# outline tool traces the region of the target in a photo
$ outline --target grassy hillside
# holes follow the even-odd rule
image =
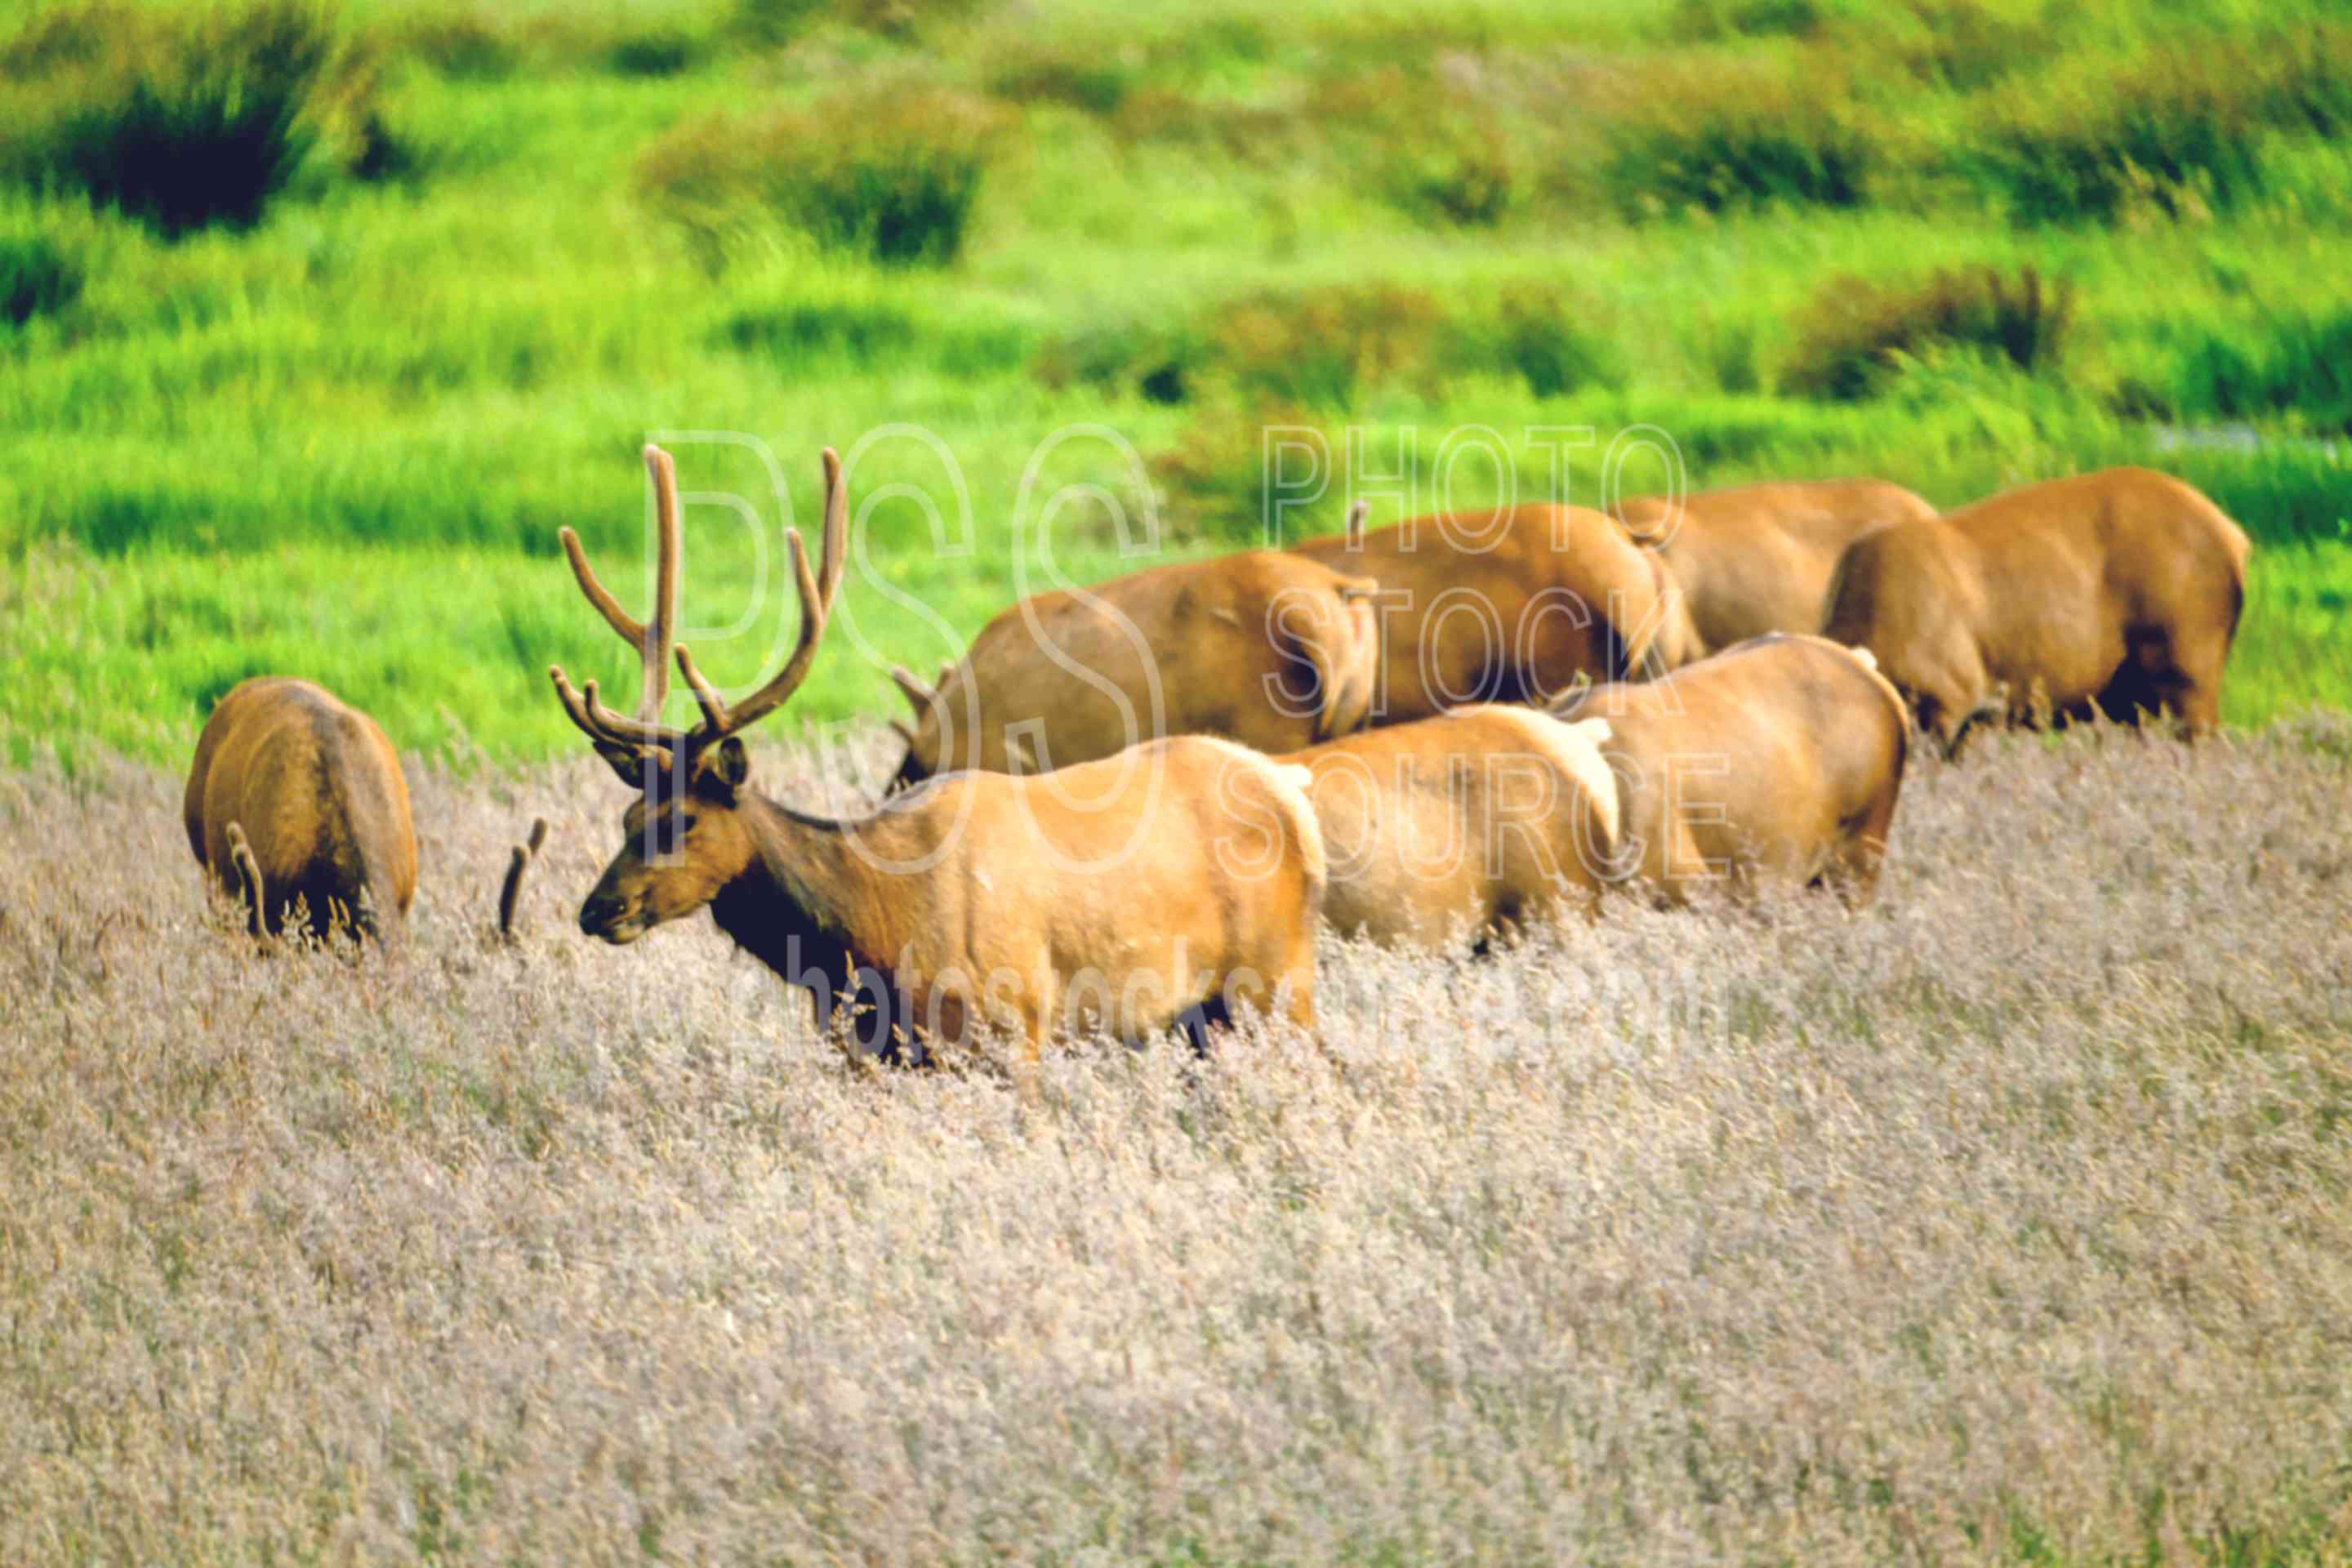
[[[1593,427],[1568,468],[1570,499],[1596,500],[1613,437],[1636,425],[1669,433],[1695,487],[1762,475],[1881,473],[1952,504],[2010,483],[2126,459],[2156,462],[2204,486],[2263,542],[2227,709],[2235,723],[2352,698],[2348,645],[2352,288],[2339,264],[2352,206],[2352,31],[2315,5],[1792,0],[1262,7],[1209,0],[1138,11],[1080,0],[637,3],[539,11],[383,2],[338,11],[31,6],[6,24],[0,173],[0,621],[19,673],[0,689],[0,741],[19,763],[41,746],[174,757],[218,692],[258,669],[311,672],[378,713],[404,746],[529,755],[572,743],[541,672],[550,660],[622,679],[630,660],[577,602],[551,541],[570,522],[631,583],[646,501],[636,445],[667,432],[688,491],[736,493],[753,509],[695,505],[688,621],[721,680],[749,679],[789,631],[772,457],[793,516],[813,516],[816,448],[854,448],[864,543],[836,638],[798,707],[814,722],[889,710],[887,663],[936,664],[1017,590],[1259,536],[1264,426],[1311,426],[1426,506],[1549,488],[1554,426]],[[1496,432],[1503,460],[1457,456],[1468,427]]]

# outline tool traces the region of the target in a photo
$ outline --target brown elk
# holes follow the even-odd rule
[[[1870,479],[1745,485],[1682,498],[1642,497],[1622,503],[1620,514],[1636,542],[1656,550],[1685,596],[1693,624],[1709,650],[1772,632],[1820,633],[1826,618],[1830,589],[1840,558],[1855,539],[1880,527],[1937,516],[1933,504],[1900,486]]]
[[[2175,714],[2194,735],[2218,726],[2223,669],[2242,612],[2250,540],[2211,500],[2179,479],[2145,468],[2122,468],[2018,488],[1937,518],[1906,522],[1861,537],[1840,564],[1823,635],[1874,649],[1882,669],[1915,707],[1919,724],[1954,755],[1977,720]]]
[[[1611,880],[1639,880],[1669,903],[1687,903],[1702,885],[1744,893],[1759,883],[1835,886],[1852,903],[1864,902],[1874,892],[1906,761],[1909,730],[1903,701],[1866,653],[1809,636],[1773,634],[1737,645],[1654,682],[1600,686],[1562,706],[1566,716],[1605,716],[1612,732],[1604,752],[1618,778],[1618,851]]]
[[[1366,533],[1353,513],[1346,531],[1295,546],[1292,552],[1338,571],[1367,574],[1380,584],[1375,603],[1382,668],[1371,722],[1402,723],[1478,701],[1548,700],[1582,683],[1669,669],[1696,655],[1698,640],[1678,590],[1655,553],[1636,547],[1615,522],[1601,512],[1569,506],[1524,505],[1486,512],[1424,516]]]
[[[1461,934],[1476,940],[1572,910],[1591,911],[1601,891],[1600,871],[1613,855],[1618,805],[1615,782],[1598,747],[1610,734],[1606,720],[1565,724],[1528,708],[1481,703],[1419,721],[1363,731],[1278,758],[1308,769],[1308,793],[1323,831],[1328,870],[1323,914],[1342,934],[1434,948]]]
[[[323,937],[341,925],[355,934],[391,938],[412,904],[416,871],[416,852],[407,788],[395,752],[377,722],[314,683],[291,678],[264,677],[242,681],[218,701],[200,734],[184,796],[184,817],[193,853],[228,893],[245,898],[255,931],[282,931],[289,907],[299,899],[307,910],[307,931]]]
[[[880,1012],[860,1033],[878,1047],[901,1035],[955,1041],[982,1027],[1017,1033],[1033,1054],[1048,1033],[1088,1026],[1136,1040],[1177,1025],[1196,1030],[1244,1004],[1312,1024],[1315,920],[1324,874],[1320,834],[1297,773],[1232,743],[1200,737],[1157,741],[1107,760],[1027,778],[978,772],[953,773],[895,796],[862,821],[831,821],[779,805],[751,790],[742,730],[787,702],[809,672],[845,568],[846,495],[837,457],[824,453],[826,500],[819,568],[813,572],[797,530],[786,535],[803,611],[797,641],[780,671],[754,692],[730,705],[702,679],[686,646],[672,644],[679,540],[674,473],[667,454],[648,447],[662,539],[651,624],[634,621],[599,584],[569,529],[562,536],[581,588],[615,631],[639,650],[646,684],[635,719],[605,710],[592,681],[576,692],[559,668],[550,673],[564,710],[625,783],[644,789],[624,816],[625,842],[579,912],[583,931],[617,945],[707,906],[721,930],[788,981],[811,991],[820,1029],[845,998],[864,994]],[[701,710],[691,731],[658,721],[673,658]]]
[[[961,661],[942,668],[936,689],[899,668],[892,676],[917,711],[913,726],[893,721],[908,747],[893,787],[962,768],[1031,773],[1109,756],[1137,742],[1175,732],[1220,735],[1267,752],[1286,751],[1349,732],[1363,722],[1378,671],[1370,601],[1377,584],[1276,552],[1253,552],[1151,569],[1082,590],[1036,595],[999,614],[977,637]]]

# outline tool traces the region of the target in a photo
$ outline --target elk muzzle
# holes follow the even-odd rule
[[[578,919],[583,934],[621,946],[639,939],[649,928],[649,922],[645,919],[642,897],[623,894],[602,882],[583,902]]]

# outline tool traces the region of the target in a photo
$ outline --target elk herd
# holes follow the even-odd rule
[[[630,714],[550,668],[562,708],[628,788],[620,847],[579,910],[582,931],[618,945],[704,908],[734,942],[812,996],[820,1030],[847,1006],[858,1038],[878,1053],[995,1031],[1034,1048],[1059,1032],[1193,1036],[1244,1009],[1314,1025],[1317,929],[1425,948],[1484,942],[1544,921],[1603,919],[1612,897],[1682,904],[1706,892],[1821,886],[1854,903],[1873,895],[1914,740],[1952,757],[1979,723],[2052,723],[2096,715],[2211,731],[2242,599],[2248,538],[2202,494],[2161,473],[2128,468],[2022,487],[1949,513],[1877,480],[1770,484],[1628,502],[1613,513],[1549,504],[1413,518],[1368,531],[1360,502],[1329,538],[1152,569],[1089,588],[1026,597],[1000,615],[931,682],[892,671],[910,707],[902,763],[875,808],[852,821],[809,815],[757,792],[741,731],[788,702],[812,669],[847,562],[845,476],[828,449],[818,554],[786,532],[801,612],[796,642],[772,678],[730,703],[675,638],[682,547],[675,473],[667,453],[646,447],[657,529],[654,603],[641,623],[602,585],[571,529],[560,537],[582,595],[638,657],[642,684]],[[184,801],[191,848],[260,932],[302,910],[310,931],[394,938],[414,893],[417,862],[401,767],[376,723],[305,680],[250,679],[224,697],[200,735]],[[517,847],[499,899],[503,927],[546,829]],[[700,716],[685,730],[662,721],[674,667]]]

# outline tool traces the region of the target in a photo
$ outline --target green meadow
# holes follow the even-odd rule
[[[379,715],[400,745],[457,759],[541,756],[575,743],[543,675],[552,660],[629,692],[634,660],[577,598],[553,535],[573,525],[626,599],[638,596],[648,499],[636,449],[657,437],[677,452],[689,526],[686,625],[721,684],[756,679],[793,630],[780,529],[815,520],[819,447],[850,453],[857,552],[837,629],[795,711],[812,724],[864,721],[896,709],[887,665],[931,668],[1018,592],[1263,539],[1270,497],[1291,526],[1335,527],[1351,488],[1398,508],[1863,472],[1956,505],[2008,485],[2123,461],[2164,467],[2210,492],[2259,542],[2226,707],[2236,725],[2352,701],[2352,29],[2317,4],[2091,0],[1680,0],[1109,6],[1094,0],[631,1],[541,9],[382,0],[341,7],[30,6],[0,19],[0,624],[13,671],[0,689],[5,755],[178,757],[218,694],[262,670],[310,674]],[[1308,433],[1330,461],[1266,472],[1267,426]]]

